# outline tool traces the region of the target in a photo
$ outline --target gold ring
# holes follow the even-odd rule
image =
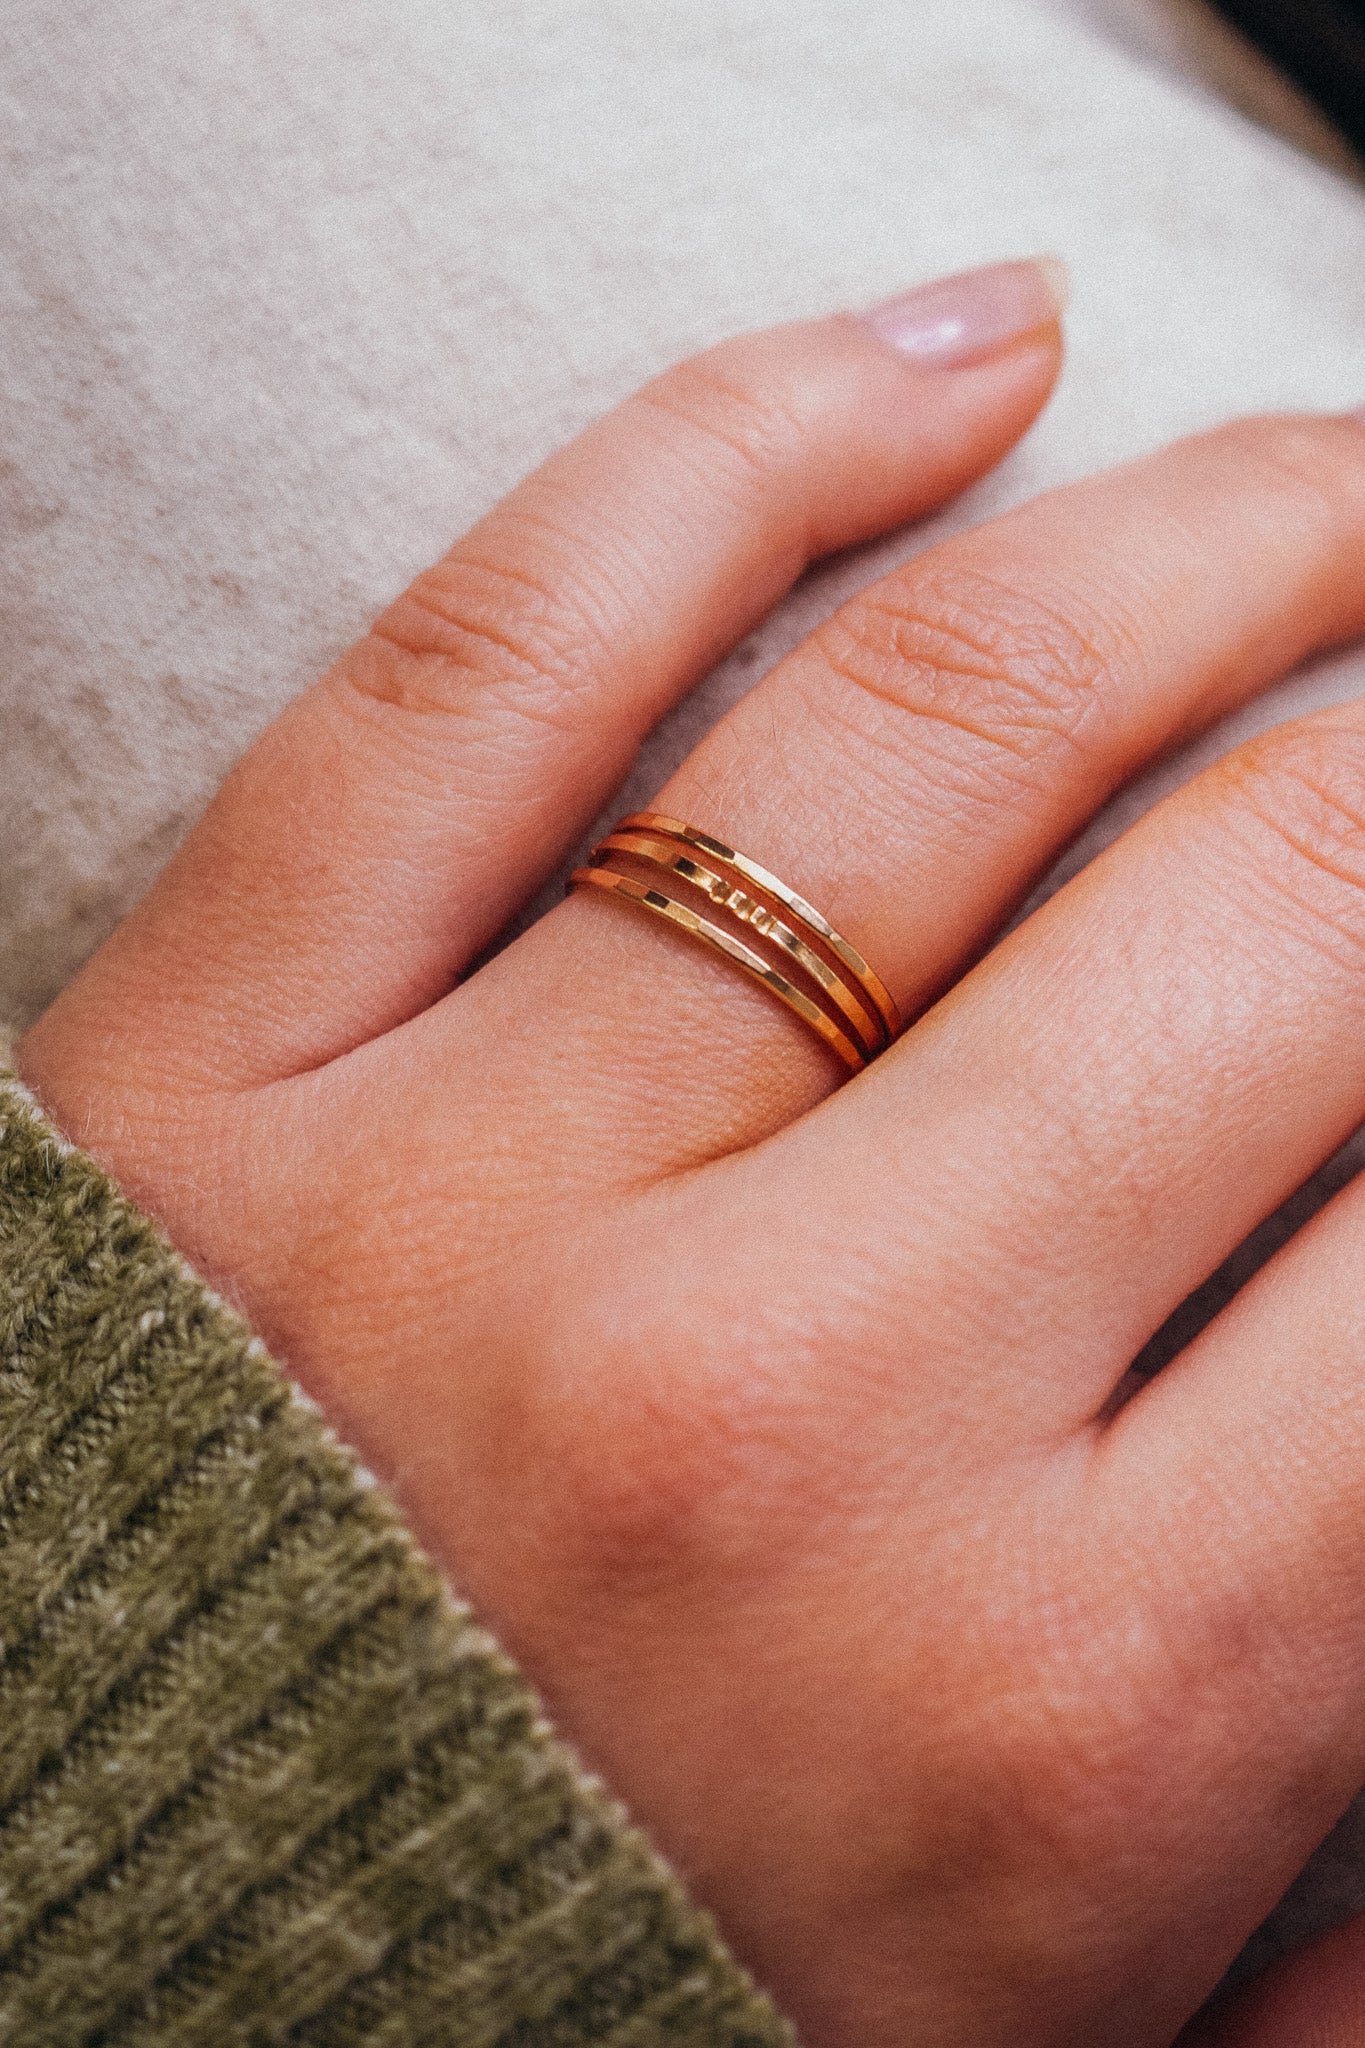
[[[899,1012],[883,983],[860,954],[814,908],[770,872],[711,835],[659,814],[641,813],[622,819],[571,877],[570,886],[591,885],[629,900],[711,947],[769,990],[808,1026],[851,1071],[858,1071],[889,1044],[901,1027]],[[672,894],[662,881],[675,875],[684,886],[684,899]],[[754,895],[715,870],[716,865],[744,878]],[[734,922],[737,932],[704,913],[713,909]],[[688,889],[697,892],[706,910],[685,901]],[[778,957],[767,959],[754,941],[770,944]],[[692,849],[706,853],[714,867],[694,858]],[[632,867],[652,869],[655,876],[641,877]],[[779,915],[773,904],[780,905],[791,922]]]
[[[640,813],[623,818],[614,829],[654,831],[692,844],[741,874],[771,896],[825,941],[871,998],[885,1025],[889,1041],[903,1029],[899,1011],[885,986],[859,952],[835,930],[818,911],[766,869],[710,835],[660,814]]]
[[[668,842],[651,835],[618,829],[601,842],[600,851],[619,850],[631,853],[644,862],[665,868],[701,889],[718,908],[724,909],[790,954],[835,1003],[852,1026],[869,1059],[889,1043],[882,1015],[850,993],[847,982],[773,912],[683,852],[675,851]]]

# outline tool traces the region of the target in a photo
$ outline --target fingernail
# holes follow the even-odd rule
[[[960,368],[998,352],[1015,340],[1058,319],[1066,308],[1069,279],[1065,264],[1053,255],[1035,259],[1000,263],[932,282],[886,300],[858,316],[876,335],[919,366],[940,369]]]

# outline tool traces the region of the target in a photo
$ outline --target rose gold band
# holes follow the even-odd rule
[[[683,823],[657,814],[641,813],[622,819],[614,830],[642,830],[658,832],[695,846],[740,874],[785,907],[798,922],[823,939],[872,1000],[886,1028],[888,1041],[898,1035],[903,1026],[897,1007],[883,983],[856,949],[842,937],[817,910],[770,872],[717,839]]]
[[[571,886],[587,884],[626,898],[713,948],[777,996],[854,1072],[884,1050],[901,1028],[900,1016],[888,991],[861,955],[813,907],[771,873],[713,836],[660,814],[642,813],[623,818],[571,878]],[[730,923],[718,923],[705,912],[715,910]],[[741,875],[750,887],[742,890],[732,877]],[[766,943],[773,957],[758,949]]]

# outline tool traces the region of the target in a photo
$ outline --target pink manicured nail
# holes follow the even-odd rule
[[[938,369],[960,368],[999,351],[1020,337],[1058,319],[1067,302],[1067,270],[1059,258],[1049,256],[1031,260],[1004,262],[932,282],[891,298],[859,316],[884,341],[918,365]]]

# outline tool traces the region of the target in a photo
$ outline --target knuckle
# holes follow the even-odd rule
[[[1233,800],[1254,828],[1253,856],[1258,874],[1319,929],[1349,940],[1355,947],[1365,942],[1365,733],[1312,719],[1265,735],[1245,745],[1223,765],[1221,778],[1231,785]]]
[[[680,1417],[657,1384],[622,1413],[598,1361],[598,1370],[556,1384],[539,1372],[520,1418],[520,1442],[531,1474],[538,1473],[543,1520],[552,1533],[555,1574],[573,1586],[575,1600],[617,1608],[654,1599],[711,1576],[713,1544],[708,1530],[707,1485],[701,1444],[687,1440]],[[602,1443],[611,1441],[611,1457],[602,1456]]]
[[[1051,597],[958,565],[921,565],[912,577],[890,577],[842,608],[814,636],[824,662],[848,688],[839,709],[900,756],[919,749],[931,723],[954,729],[968,744],[973,768],[985,757],[1013,781],[1029,780],[1060,752],[1086,748],[1090,726],[1105,719],[1104,684],[1111,672],[1138,659],[1136,636],[1118,615],[1071,595]]]
[[[1065,1585],[1056,1559],[1027,1562],[1034,1547],[1015,1525],[1009,1559],[989,1543],[983,1557],[992,1586],[1011,1576],[1022,1597],[1003,1613],[992,1598],[955,1638],[939,1679],[939,1720],[949,1739],[935,1743],[938,1769],[920,1797],[920,1838],[937,1890],[949,1888],[977,1898],[998,1888],[1038,1904],[1038,1916],[1017,1930],[1020,1963],[1046,1975],[1053,1932],[1094,1909],[1103,1918],[1103,1891],[1123,1875],[1115,1864],[1146,1850],[1145,1827],[1162,1825],[1151,1796],[1154,1769],[1174,1777],[1173,1747],[1190,1694],[1167,1663],[1134,1670],[1130,1614],[1112,1612],[1100,1590],[1078,1594],[1073,1552]]]
[[[560,1559],[582,1593],[610,1605],[679,1594],[706,1598],[758,1584],[806,1543],[823,1517],[825,1434],[803,1425],[802,1405],[780,1391],[792,1360],[760,1318],[744,1322],[735,1342],[710,1338],[690,1323],[669,1329],[657,1313],[618,1301],[588,1299],[573,1335],[549,1334],[542,1347],[523,1435],[537,1472],[552,1475],[550,1511]]]
[[[736,1511],[736,1457],[713,1410],[670,1396],[665,1376],[656,1393],[633,1404],[629,1418],[611,1417],[612,1456],[600,1456],[606,1423],[590,1401],[575,1401],[567,1415],[561,1410],[539,1419],[555,1449],[554,1472],[561,1554],[578,1584],[612,1606],[682,1593],[709,1594],[762,1575],[771,1560],[762,1530]]]
[[[567,1440],[555,1431],[560,1453],[554,1466],[556,1547],[561,1565],[579,1588],[612,1607],[711,1582],[716,1576],[715,1545],[707,1526],[706,1491],[698,1460],[671,1427],[637,1423],[607,1461],[590,1453],[602,1434],[583,1417]]]
[[[478,719],[510,711],[530,722],[562,729],[575,723],[577,702],[598,667],[597,631],[588,594],[564,576],[480,560],[458,551],[416,580],[340,663],[335,676],[364,700],[413,714]]]
[[[968,1667],[961,1692],[981,1791],[1004,1828],[1044,1852],[1063,1883],[1096,1871],[1150,1803],[1146,1790],[1163,1760],[1170,1771],[1174,1739],[1182,1728],[1201,1717],[1206,1676],[1192,1647],[1154,1624],[1151,1599],[1093,1599],[1082,1613],[1068,1590],[1059,1587],[1051,1607],[1024,1604],[993,1645],[995,1662]]]
[[[1286,500],[1300,531],[1319,535],[1328,547],[1333,536],[1357,531],[1365,512],[1365,467],[1361,426],[1349,419],[1323,415],[1286,414],[1245,417],[1214,430],[1207,438],[1207,444],[1245,471],[1250,466],[1259,489],[1282,503]],[[1278,504],[1275,517],[1284,516]]]
[[[664,413],[670,423],[696,442],[699,461],[705,464],[713,488],[717,481],[714,465],[718,457],[742,484],[772,479],[792,470],[809,440],[813,424],[809,408],[789,379],[773,377],[743,342],[725,343],[676,365],[643,389],[636,402]]]

